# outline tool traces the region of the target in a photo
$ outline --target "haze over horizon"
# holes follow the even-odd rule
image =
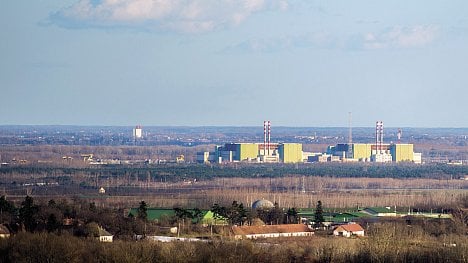
[[[376,120],[383,120],[386,127],[468,127],[466,99],[468,95],[468,76],[465,69],[468,58],[468,1],[376,1],[367,0],[349,1],[263,0],[55,0],[44,1],[6,0],[0,10],[1,32],[0,53],[0,125],[72,125],[131,126],[137,124],[148,126],[261,126],[264,120],[271,120],[274,126],[299,127],[347,127],[348,112],[352,112],[353,127],[373,127]]]

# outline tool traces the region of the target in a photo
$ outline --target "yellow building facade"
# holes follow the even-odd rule
[[[237,145],[239,146],[238,147],[239,161],[247,160],[252,159],[256,159],[259,153],[259,149],[258,144],[254,143],[241,143]]]
[[[353,149],[353,159],[361,160],[366,159],[371,157],[372,153],[372,144],[363,144],[356,143],[352,145]]]
[[[392,153],[392,158],[394,162],[413,162],[414,160],[414,149],[413,144],[394,144],[390,146],[391,155]]]
[[[281,162],[286,163],[296,163],[303,162],[302,151],[302,144],[296,143],[282,143],[284,144],[280,144],[278,149],[279,151],[279,155]]]

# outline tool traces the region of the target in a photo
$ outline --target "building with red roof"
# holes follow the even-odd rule
[[[334,229],[333,233],[336,236],[352,237],[350,236],[364,236],[364,230],[359,224],[353,223],[352,223],[345,225],[341,225]]]

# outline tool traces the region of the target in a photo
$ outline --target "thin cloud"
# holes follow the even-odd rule
[[[367,33],[358,38],[353,39],[364,49],[371,49],[398,48],[414,48],[423,47],[428,45],[435,41],[439,34],[439,27],[430,25],[425,26],[421,25],[409,27],[395,27],[380,33]],[[356,46],[355,42],[354,46]]]
[[[303,48],[324,49],[353,50],[370,50],[395,49],[420,48],[431,44],[439,37],[440,33],[439,27],[435,26],[426,26],[418,25],[410,27],[395,27],[376,33],[372,32],[346,35],[335,35],[331,33],[323,32],[315,32],[302,35],[274,37],[270,38],[256,38],[235,43],[223,49],[221,53],[270,53]]]
[[[236,1],[230,0],[79,0],[79,1],[51,15],[50,18],[53,23],[66,27],[142,27],[146,29],[152,29],[194,33],[211,31],[221,28],[238,25],[243,22],[254,13],[264,10],[284,10],[288,8],[288,4],[287,0],[240,0]]]
[[[264,53],[277,52],[299,48],[332,48],[336,46],[336,39],[327,33],[323,32],[317,32],[304,35],[263,38],[256,38],[236,43],[225,48],[222,52],[225,53],[236,53],[240,52],[255,53]]]

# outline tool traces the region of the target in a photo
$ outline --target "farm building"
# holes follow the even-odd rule
[[[244,238],[251,239],[263,238],[280,237],[287,237],[308,236],[312,236],[314,233],[309,227],[303,224],[285,224],[283,225],[273,225],[251,226],[233,226],[231,229],[235,239],[240,239]]]
[[[393,217],[397,216],[395,209],[391,209],[391,207],[368,207],[370,208],[365,208],[361,211],[363,212],[373,216],[382,217],[388,217],[392,216]]]

